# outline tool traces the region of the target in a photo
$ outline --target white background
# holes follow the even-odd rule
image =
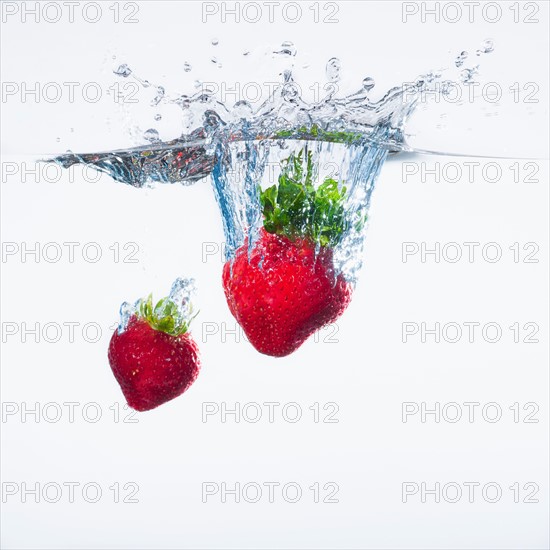
[[[80,242],[73,264],[65,253],[57,263],[18,254],[2,259],[2,322],[15,325],[78,322],[72,343],[66,329],[57,343],[3,333],[1,384],[2,404],[2,484],[80,483],[72,504],[66,490],[57,504],[3,493],[1,544],[9,548],[548,548],[548,161],[396,156],[384,165],[375,195],[362,273],[352,304],[337,325],[336,335],[327,329],[286,359],[260,356],[248,343],[220,330],[235,328],[221,289],[222,256],[204,256],[223,241],[221,223],[208,180],[186,188],[176,185],[138,191],[103,176],[93,184],[78,169],[52,180],[40,171],[22,176],[21,167],[35,169],[33,159],[63,150],[90,151],[132,145],[127,125],[156,126],[146,93],[126,112],[106,93],[97,104],[64,96],[55,102],[2,93],[2,242],[18,244]],[[334,23],[314,22],[313,2],[302,2],[302,19],[290,24],[278,7],[270,24],[266,6],[259,23],[222,21],[220,12],[204,21],[200,2],[139,2],[136,23],[113,23],[112,2],[102,2],[102,16],[96,24],[84,22],[78,6],[71,24],[66,11],[56,24],[10,14],[2,25],[2,81],[30,87],[36,83],[98,82],[104,90],[116,81],[111,69],[125,61],[141,76],[178,92],[193,90],[193,81],[274,82],[281,65],[268,54],[284,40],[292,40],[299,51],[297,71],[309,62],[303,81],[322,82],[325,62],[335,55],[343,61],[344,84],[354,90],[365,76],[373,76],[379,94],[430,69],[448,65],[461,50],[473,51],[486,38],[494,38],[495,52],[482,58],[481,82],[499,82],[505,91],[513,84],[536,83],[538,104],[515,103],[508,91],[499,104],[434,106],[448,113],[447,126],[438,130],[429,109],[411,122],[419,147],[479,155],[548,156],[548,4],[536,3],[538,24],[522,22],[530,11],[521,4],[517,23],[510,3],[501,3],[501,19],[490,24],[479,6],[470,24],[465,6],[459,23],[422,21],[420,12],[403,23],[401,2],[339,2]],[[148,294],[164,295],[177,275],[196,277],[200,312],[192,331],[201,348],[203,368],[197,383],[183,396],[128,423],[123,398],[110,370],[105,353],[120,303]],[[501,341],[490,344],[477,331],[474,343],[421,342],[418,335],[402,343],[402,322],[498,323],[504,329]],[[419,413],[402,422],[402,403],[497,402],[504,413],[499,423],[486,422],[478,406],[474,422],[421,422]],[[474,262],[420,261],[419,254],[402,262],[402,243],[497,242],[504,254],[495,264],[484,260],[478,247]],[[218,495],[201,500],[204,483],[297,482],[304,491],[299,503],[287,503],[277,490],[272,504],[265,493],[257,504]],[[471,504],[466,494],[455,504],[417,494],[402,502],[402,483],[480,482]],[[256,423],[215,415],[201,421],[206,402],[219,404],[280,402],[273,424],[264,416]],[[464,175],[457,183],[402,173],[416,164],[432,168],[458,162]],[[163,139],[175,137],[181,127],[177,112],[165,106],[158,128]],[[539,343],[514,343],[510,325],[537,323]],[[515,423],[509,405],[536,402],[538,423]],[[536,482],[538,503],[514,503],[510,485]],[[314,503],[311,484],[338,483],[337,503]],[[514,262],[511,244],[536,242],[538,263]],[[115,503],[110,485],[138,484],[137,503]],[[137,242],[137,263],[115,262],[111,245]],[[311,404],[337,403],[336,423],[314,422]],[[279,411],[288,402],[299,403],[304,417],[297,423],[286,422]],[[481,485],[497,482],[503,490],[501,501],[489,504],[481,495]],[[91,481],[104,491],[98,503],[85,502],[80,488]],[[98,242],[103,255],[96,264],[82,260],[82,246]],[[80,329],[90,321],[103,327],[98,343],[86,342]],[[96,402],[103,416],[95,423],[82,417],[82,408]],[[502,174],[498,181],[487,182],[481,169],[496,161]],[[46,403],[62,407],[62,418],[49,423],[43,413]],[[464,162],[480,162],[470,183]],[[72,423],[65,402],[79,403]],[[534,162],[537,172],[530,181],[525,162]],[[20,414],[39,403],[38,417]],[[334,10],[320,2],[321,19]],[[209,61],[213,54],[223,62],[222,70]],[[519,162],[519,181],[514,181],[513,163]],[[194,67],[190,74],[182,71],[185,60]],[[122,412],[115,422],[114,405]]]

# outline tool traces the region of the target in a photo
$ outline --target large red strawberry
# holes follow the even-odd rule
[[[289,158],[284,165],[277,184],[259,193],[264,219],[258,237],[250,251],[248,238],[236,252],[234,258],[226,263],[223,270],[223,286],[230,310],[245,332],[250,342],[260,353],[280,357],[292,353],[311,335],[325,325],[335,321],[345,310],[351,299],[352,287],[341,274],[336,273],[333,264],[333,247],[339,243],[348,225],[343,199],[346,191],[334,179],[326,179],[317,189],[312,185],[313,169],[310,155],[304,160],[301,154]]]
[[[181,292],[186,283],[179,278],[172,288],[170,296],[159,301],[153,309],[152,296],[145,300],[140,300],[115,331],[111,339],[108,353],[109,363],[129,406],[139,411],[150,410],[184,393],[193,383],[198,376],[200,364],[197,346],[188,331],[190,307],[188,302],[181,302]]]

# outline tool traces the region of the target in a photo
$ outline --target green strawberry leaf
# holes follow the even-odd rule
[[[153,302],[152,293],[145,299],[140,299],[137,309],[137,316],[148,323],[154,329],[173,336],[178,336],[187,332],[191,321],[195,318],[198,312],[189,317],[182,314],[177,304],[168,297],[160,299],[153,308]],[[189,311],[192,313],[192,306]]]
[[[264,227],[268,232],[285,236],[291,239],[307,237],[324,246],[335,246],[341,239],[348,226],[344,204],[346,189],[343,185],[340,189],[338,182],[331,178],[327,178],[315,189],[313,184],[314,176],[314,169],[311,151],[308,153],[304,164],[304,152],[302,149],[297,155],[293,154],[282,163],[282,168],[277,184],[260,191],[260,201],[264,218]]]

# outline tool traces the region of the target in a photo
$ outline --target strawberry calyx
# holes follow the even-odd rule
[[[325,247],[334,247],[341,241],[348,226],[345,208],[346,186],[340,186],[335,179],[327,177],[317,188],[313,185],[314,170],[311,152],[307,152],[304,160],[304,148],[297,154],[292,154],[283,161],[277,184],[260,191],[260,201],[264,218],[263,224],[266,231],[293,239],[306,238]]]
[[[153,308],[153,299],[151,293],[147,298],[140,300],[136,316],[147,322],[155,330],[174,336],[178,336],[187,332],[191,321],[197,314],[196,312],[191,318],[187,318],[181,314],[177,305],[169,297],[161,298]]]
[[[146,298],[138,299],[133,306],[125,302],[121,307],[121,320],[118,331],[120,335],[127,327],[132,317],[144,321],[155,330],[176,337],[188,332],[190,323],[198,313],[194,309],[190,299],[194,289],[194,279],[187,279],[177,278],[173,284],[169,295],[161,299],[154,305],[152,293]]]

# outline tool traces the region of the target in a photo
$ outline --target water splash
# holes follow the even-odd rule
[[[84,164],[92,167],[99,171],[107,174],[115,180],[136,187],[145,187],[155,183],[179,183],[183,185],[191,185],[209,175],[213,168],[215,159],[211,141],[207,138],[205,129],[199,129],[188,136],[168,142],[160,142],[131,149],[117,150],[99,153],[83,154],[68,153],[53,160],[64,168],[69,168],[77,164]]]
[[[260,197],[260,193],[280,182],[290,159],[302,159],[302,171],[316,191],[327,180],[335,182],[342,197],[342,224],[344,228],[341,238],[332,246],[334,274],[336,278],[341,272],[349,283],[355,283],[360,269],[369,208],[376,180],[389,151],[385,148],[362,142],[343,143],[320,140],[285,139],[281,140],[242,140],[233,142],[228,146],[218,145],[216,162],[212,176],[213,189],[222,217],[225,239],[226,261],[233,261],[237,250],[247,242],[250,253],[256,245],[264,222]],[[294,227],[298,232],[307,233],[311,221],[305,217],[301,227]],[[384,142],[386,129],[378,129],[376,138]],[[320,238],[312,243],[320,250],[322,243]]]
[[[132,73],[132,71],[128,66],[127,64],[121,64],[118,68],[113,71],[116,75],[126,78]]]
[[[326,69],[326,76],[329,82],[338,82],[340,79],[341,64],[339,58],[332,58],[327,62]]]
[[[192,304],[192,300],[196,294],[196,287],[194,278],[182,278],[178,277],[173,283],[169,294],[166,298],[159,300],[152,311],[153,315],[157,317],[161,317],[169,313],[174,319],[174,325],[188,327],[191,321],[196,315]],[[144,302],[151,299],[151,295],[148,299],[139,299],[134,303],[124,302],[120,308],[120,317],[117,330],[118,334],[122,334],[127,328],[132,318],[140,314]]]
[[[152,87],[157,91],[150,104],[155,109],[163,105],[175,105],[180,109],[182,129],[180,138],[162,142],[159,130],[153,127],[135,134],[148,143],[134,148],[91,154],[65,154],[53,160],[65,168],[82,162],[108,174],[116,180],[138,187],[158,182],[192,184],[211,173],[213,167],[216,144],[244,140],[285,139],[322,140],[323,136],[308,135],[307,128],[319,128],[326,132],[344,132],[357,134],[357,142],[373,144],[391,153],[414,150],[407,144],[406,123],[418,106],[431,96],[447,96],[458,86],[469,86],[477,77],[479,65],[465,67],[467,52],[463,51],[449,67],[425,73],[410,81],[390,89],[379,99],[371,99],[375,83],[373,77],[365,76],[356,92],[338,97],[336,83],[341,80],[341,64],[338,58],[330,58],[326,65],[327,95],[312,101],[306,101],[291,69],[284,69],[280,83],[263,103],[256,107],[246,100],[240,100],[232,105],[224,103],[208,85],[196,80],[198,90],[191,94],[170,94],[162,86],[152,83],[138,75],[126,64],[119,65],[113,72],[120,78],[132,79],[145,89]],[[292,42],[286,41],[273,51],[273,56],[293,60],[298,53]],[[490,39],[481,44],[480,53],[491,53],[495,47]],[[185,61],[183,70],[188,73],[192,66]],[[158,113],[153,119],[158,122],[163,118]],[[212,62],[219,66],[219,58],[213,57]],[[215,37],[211,45],[218,46]]]

